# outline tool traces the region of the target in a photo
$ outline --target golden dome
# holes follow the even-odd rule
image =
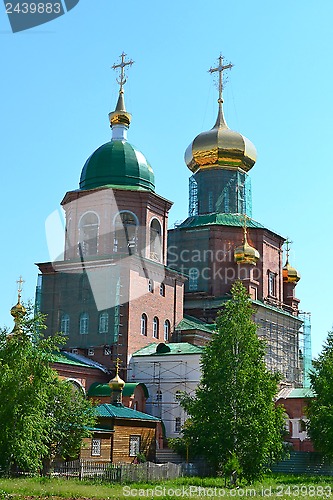
[[[297,284],[301,277],[298,271],[290,265],[288,259],[287,260],[285,265],[283,268],[283,282],[286,283],[293,283]]]
[[[12,307],[10,312],[14,319],[18,319],[20,318],[26,314],[26,310],[24,306],[20,303],[20,298],[18,302],[15,306]]]
[[[121,379],[119,375],[119,370],[120,360],[121,359],[117,358],[116,363],[116,374],[114,378],[110,380],[108,384],[112,392],[113,391],[117,391],[122,392],[123,389],[125,385],[125,382]]]
[[[222,105],[223,100],[219,98],[219,109],[217,119],[214,127],[210,130],[202,133],[197,136],[188,147],[185,153],[185,161],[189,169],[194,173],[200,170],[214,168],[237,169],[239,168],[247,172],[252,168],[256,161],[257,154],[256,149],[252,142],[241,134],[237,132],[230,130],[227,125],[224,117]]]
[[[114,378],[110,380],[108,384],[112,391],[122,391],[125,385],[125,382],[119,377],[118,372]]]
[[[247,231],[245,226],[244,228],[244,241],[242,245],[235,248],[234,253],[234,259],[237,264],[247,264],[256,265],[257,261],[260,259],[260,255],[257,249],[256,249],[249,244],[247,240]]]

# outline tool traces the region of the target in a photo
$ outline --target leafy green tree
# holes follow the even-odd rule
[[[93,407],[78,391],[74,392],[73,386],[60,380],[56,372],[51,366],[55,352],[64,341],[61,335],[43,338],[44,323],[41,315],[33,316],[30,309],[30,314],[26,314],[22,305],[18,304],[22,309],[16,311],[15,328],[11,334],[5,329],[0,330],[0,468],[3,473],[10,473],[17,468],[32,472],[40,470],[56,456],[73,457],[78,453],[82,439],[88,434],[87,427],[94,424]]]
[[[204,457],[218,471],[228,474],[233,463],[241,477],[249,481],[260,478],[267,465],[281,457],[284,449],[283,443],[284,423],[282,407],[275,408],[274,401],[280,376],[268,372],[265,363],[265,346],[256,333],[256,326],[252,319],[253,308],[247,292],[241,282],[236,282],[231,289],[232,298],[226,304],[217,319],[217,332],[205,349],[202,358],[202,378],[194,396],[184,396],[182,403],[191,420],[191,424],[183,429],[184,438],[189,440],[192,450]]]
[[[322,452],[328,459],[333,459],[333,332],[329,332],[323,349],[317,359],[313,361],[313,366],[314,370],[310,374],[311,387],[317,398],[309,402],[307,413],[309,419],[308,428],[309,434],[317,450]]]

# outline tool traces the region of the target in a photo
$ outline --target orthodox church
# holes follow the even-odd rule
[[[119,72],[119,95],[115,109],[109,115],[112,139],[95,150],[83,166],[78,188],[67,192],[61,202],[66,218],[64,254],[56,261],[40,263],[36,302],[38,307],[47,317],[47,332],[62,331],[68,337],[61,368],[69,377],[68,359],[86,367],[90,378],[85,380],[81,365],[80,383],[88,393],[93,380],[93,374],[99,372],[95,382],[103,395],[103,383],[108,381],[116,360],[120,360],[120,376],[129,384],[137,385],[144,381],[147,392],[147,409],[156,417],[176,422],[179,434],[185,415],[175,416],[179,409],[177,393],[188,386],[193,391],[199,379],[200,352],[213,333],[216,314],[230,297],[230,289],[236,278],[242,281],[255,305],[254,319],[258,326],[258,335],[267,341],[267,368],[282,373],[286,387],[302,387],[304,379],[304,354],[300,346],[300,331],[302,324],[295,288],[301,276],[289,262],[289,240],[274,232],[252,218],[251,184],[249,172],[256,162],[256,148],[245,136],[228,128],[223,110],[223,73],[233,65],[224,65],[221,55],[217,66],[209,71],[219,76],[219,90],[216,122],[211,130],[199,133],[185,151],[185,161],[191,172],[189,183],[189,214],[184,221],[168,231],[168,215],[172,203],[155,192],[154,173],[145,156],[127,140],[132,117],[126,109],[124,96],[125,70],[134,63],[122,53],[121,62],[112,67]],[[167,434],[172,436],[175,427],[170,426]],[[168,404],[168,410],[161,411],[162,403]],[[287,254],[283,255],[283,245],[287,244]],[[75,363],[71,375],[75,380]]]

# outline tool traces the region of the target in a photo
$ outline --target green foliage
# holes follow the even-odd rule
[[[94,423],[92,406],[79,392],[74,390],[72,385],[62,382],[50,365],[53,359],[53,354],[65,340],[60,334],[45,339],[42,334],[44,328],[44,318],[40,315],[33,317],[31,307],[29,313],[21,317],[18,328],[10,334],[5,330],[0,330],[0,470],[7,474],[18,468],[30,472],[37,472],[57,455],[73,457],[79,450],[82,437],[87,435],[87,426]]]
[[[311,387],[316,395],[316,399],[310,402],[307,412],[309,418],[309,422],[308,426],[309,434],[317,450],[322,452],[327,457],[332,460],[333,458],[333,332],[329,332],[326,342],[321,353],[317,359],[313,361],[314,370],[310,375]]]
[[[237,462],[237,468],[244,479],[251,481],[262,476],[265,466],[279,459],[283,454],[283,434],[284,424],[282,408],[275,409],[273,398],[277,393],[278,375],[269,373],[265,364],[265,346],[256,333],[256,326],[252,319],[253,309],[245,288],[239,281],[232,286],[232,297],[218,317],[218,331],[207,346],[202,357],[202,379],[194,397],[183,397],[182,404],[190,416],[191,424],[183,428],[184,438],[189,440],[192,453],[199,454],[206,458],[216,471],[226,473],[231,459]]]

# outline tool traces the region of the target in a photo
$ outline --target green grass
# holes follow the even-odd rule
[[[178,498],[190,498],[194,500],[230,497],[237,498],[274,498],[288,500],[292,498],[306,499],[333,498],[333,477],[317,476],[300,476],[271,474],[265,477],[263,481],[257,482],[250,486],[244,484],[238,489],[231,490],[224,487],[224,478],[181,478],[174,480],[153,483],[111,484],[105,483],[80,481],[73,479],[68,480],[56,478],[49,479],[45,478],[0,479],[0,500],[75,499],[98,499],[123,500],[127,498],[135,500],[157,498],[161,500],[174,500]]]

